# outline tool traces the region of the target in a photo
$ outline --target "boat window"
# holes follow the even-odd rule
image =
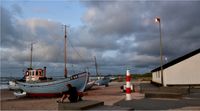
[[[36,71],[36,77],[38,75],[38,71]]]

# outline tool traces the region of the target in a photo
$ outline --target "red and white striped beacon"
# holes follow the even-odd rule
[[[131,100],[132,99],[131,96],[131,81],[130,83],[131,79],[130,70],[127,70],[126,73],[126,100]]]

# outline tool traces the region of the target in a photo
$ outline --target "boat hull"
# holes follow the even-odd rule
[[[110,81],[110,78],[106,77],[102,78],[101,78],[97,80],[96,80],[95,84],[99,86],[104,85],[108,86]]]
[[[31,83],[24,82],[20,82],[18,81],[17,83],[20,88],[21,89],[27,93],[27,95],[34,96],[48,96],[59,95],[63,92],[68,90],[67,86],[65,85],[70,84],[72,84],[72,86],[76,87],[79,92],[83,92],[87,83],[88,75],[88,73],[87,72],[83,72],[72,76],[68,78],[66,78],[59,80],[47,82]]]
[[[88,82],[85,88],[85,90],[89,90],[90,89],[95,85],[95,81],[92,81]]]

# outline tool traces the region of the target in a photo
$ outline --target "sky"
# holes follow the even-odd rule
[[[99,73],[105,74],[125,74],[126,70],[130,69],[131,73],[147,73],[160,65],[160,41],[159,24],[154,22],[155,17],[160,17],[163,48],[164,63],[169,62],[194,50],[200,48],[200,16],[199,12],[200,8],[200,1],[193,1],[181,0],[175,1],[165,0],[161,1],[141,0],[133,1],[135,0],[100,0],[96,1],[84,0],[71,0],[73,1],[64,0],[1,0],[1,45],[0,49],[1,61],[1,76],[22,76],[24,71],[30,64],[30,44],[33,43],[33,67],[38,68],[47,67],[47,73],[51,76],[62,76],[64,71],[64,30],[63,25],[67,25],[67,67],[70,74],[86,70],[87,67],[91,73],[95,75],[94,55],[97,59],[98,69]]]

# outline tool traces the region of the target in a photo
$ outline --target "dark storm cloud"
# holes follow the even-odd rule
[[[18,38],[18,33],[15,29],[14,20],[15,20],[12,15],[11,12],[10,12],[4,8],[2,6],[1,9],[1,47],[9,47],[13,45],[14,44],[20,44],[20,40]]]
[[[104,36],[96,34],[92,32],[88,29],[90,27],[83,27],[85,26],[81,27],[77,29],[72,30],[70,39],[72,39],[73,44],[79,47],[84,47],[88,49],[93,49],[97,51],[98,49],[98,51],[111,50],[117,49],[119,46],[115,43],[113,42],[113,38],[109,36],[109,37]]]
[[[102,39],[106,37],[112,39],[112,43],[106,45],[116,46],[118,53],[116,57],[112,59],[112,64],[135,64],[135,66],[147,66],[151,67],[159,64],[159,59],[154,59],[159,57],[159,29],[158,24],[154,23],[154,18],[157,16],[161,17],[162,32],[163,44],[164,56],[171,60],[177,57],[181,56],[194,50],[200,47],[200,34],[198,30],[200,30],[200,15],[198,14],[200,9],[200,2],[196,1],[188,2],[190,1],[165,1],[161,2],[155,1],[120,1],[98,2],[83,2],[88,9],[84,16],[83,15],[83,20],[87,27],[90,31],[90,35],[96,35],[95,39],[98,40],[100,36]],[[128,36],[129,38],[133,38],[132,40],[121,43],[121,41]],[[129,54],[134,53],[133,52],[137,54],[130,56],[124,56],[128,53]],[[128,58],[126,57],[134,58],[132,59],[124,60],[123,58]],[[141,56],[144,58],[137,58]],[[133,47],[132,44],[136,44]],[[105,51],[110,49],[104,49]]]
[[[83,25],[76,28],[68,28],[68,46],[70,46],[70,41],[77,52],[72,48],[68,50],[68,65],[77,65],[84,64],[94,70],[94,56],[96,56],[101,71],[116,73],[125,71],[127,67],[133,68],[133,73],[146,72],[160,65],[159,59],[160,57],[159,48],[159,25],[153,21],[156,16],[162,17],[161,18],[163,45],[163,55],[168,58],[169,61],[192,51],[200,47],[200,20],[200,16],[199,12],[200,8],[200,2],[196,1],[191,2],[185,1],[165,1],[163,2],[153,1],[81,1],[87,9],[81,19],[83,23]],[[61,24],[58,22],[34,18],[23,20],[17,19],[13,14],[13,13],[1,7],[2,12],[1,33],[1,46],[3,54],[0,60],[9,61],[20,61],[20,64],[27,64],[28,59],[23,58],[29,58],[30,48],[30,42],[37,41],[34,45],[34,62],[45,62],[50,63],[49,65],[57,67],[62,67],[61,63],[63,62],[63,32]],[[22,13],[23,11],[16,5],[17,12]]]

